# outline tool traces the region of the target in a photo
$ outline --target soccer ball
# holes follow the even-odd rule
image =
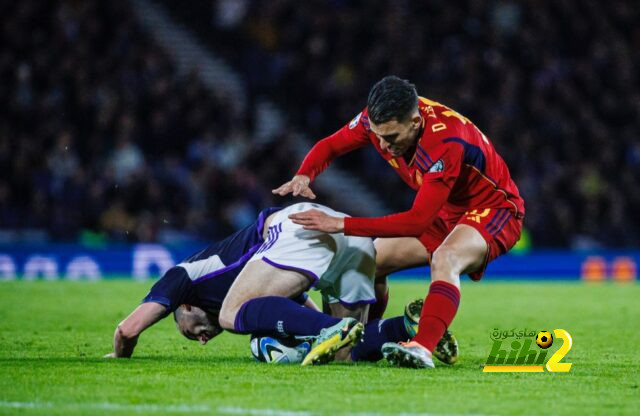
[[[537,334],[536,339],[536,343],[540,348],[545,349],[549,348],[552,345],[553,341],[553,337],[551,333],[547,331],[542,331]]]
[[[280,339],[267,336],[252,336],[250,342],[252,354],[257,361],[269,363],[277,363],[281,364],[288,363],[301,363],[311,348],[311,344],[309,341],[299,340],[292,338]]]

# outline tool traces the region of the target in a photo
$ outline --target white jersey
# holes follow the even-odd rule
[[[375,297],[373,284],[375,271],[375,252],[372,239],[364,237],[346,236],[342,233],[329,234],[317,231],[306,230],[300,225],[295,224],[287,217],[291,214],[313,209],[322,211],[332,216],[345,217],[346,215],[325,206],[313,203],[298,203],[285,208],[273,215],[266,240],[248,262],[260,260],[281,269],[298,271],[314,280],[312,287],[322,293],[324,300],[330,303],[339,302],[348,305],[375,303]]]

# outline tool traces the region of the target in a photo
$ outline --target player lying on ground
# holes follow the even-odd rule
[[[315,337],[313,348],[304,364],[331,361],[338,350],[353,345],[360,339],[363,325],[357,321],[366,322],[367,305],[373,302],[374,249],[370,239],[304,230],[290,221],[287,215],[313,208],[338,216],[345,215],[316,204],[297,204],[281,210],[273,209],[264,210],[254,224],[196,254],[169,270],[152,288],[139,307],[117,327],[114,337],[114,357],[130,357],[141,332],[174,311],[181,334],[205,344],[224,329],[237,333],[280,336]],[[384,321],[379,331],[380,337],[369,336],[361,348],[371,349],[374,343],[378,352],[384,340],[408,338],[402,318]],[[331,311],[337,318],[321,313],[308,299],[297,302],[292,299],[301,299],[305,291],[312,287],[320,291]],[[301,307],[300,302],[305,302],[308,307]],[[361,357],[354,351],[355,359]]]
[[[370,91],[366,108],[338,132],[318,142],[307,155],[294,178],[272,192],[282,195],[292,192],[312,199],[316,197],[309,187],[310,182],[329,165],[333,158],[370,143],[417,194],[409,211],[378,218],[339,218],[314,210],[291,216],[293,220],[307,229],[358,236],[390,237],[376,240],[378,279],[383,284],[386,273],[430,263],[432,283],[424,302],[418,333],[409,343],[385,345],[384,354],[392,363],[413,367],[433,367],[431,353],[456,314],[460,300],[460,274],[469,274],[473,280],[480,280],[488,262],[507,252],[519,239],[524,215],[524,203],[505,163],[485,136],[470,120],[442,104],[418,96],[414,86],[407,81],[391,76],[376,83]]]

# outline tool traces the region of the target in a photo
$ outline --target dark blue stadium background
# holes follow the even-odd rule
[[[525,223],[534,247],[595,248],[639,247],[640,243],[640,51],[640,9],[634,1],[413,1],[248,1],[156,1],[238,72],[247,86],[248,111],[240,115],[229,110],[232,97],[206,89],[197,71],[183,75],[135,19],[128,2],[27,1],[1,2],[0,60],[0,243],[41,241],[86,242],[161,242],[216,239],[244,225],[264,206],[290,202],[272,197],[270,190],[293,175],[300,160],[292,160],[294,129],[317,139],[332,133],[361,110],[371,84],[388,73],[413,80],[420,94],[445,103],[473,120],[491,139],[508,164],[528,207]],[[373,152],[362,151],[340,161],[339,165],[367,182],[394,211],[408,208],[413,195]],[[286,127],[264,144],[255,144],[256,117],[251,104],[263,96],[277,102],[288,116]],[[320,194],[324,203],[339,207],[342,201]],[[229,7],[240,7],[238,16],[222,19]]]

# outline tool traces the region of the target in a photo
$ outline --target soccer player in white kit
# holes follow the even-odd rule
[[[292,222],[287,216],[291,214],[313,208],[321,210],[330,215],[347,216],[322,205],[310,203],[299,203],[285,208],[269,216],[265,222],[265,241],[249,260],[230,288],[223,302],[219,317],[220,327],[240,333],[251,333],[255,335],[274,333],[281,337],[313,335],[319,334],[303,364],[320,363],[332,360],[337,351],[348,345],[355,345],[361,336],[362,324],[357,321],[365,322],[369,304],[375,302],[373,283],[375,272],[375,254],[372,239],[306,230]],[[307,308],[302,308],[290,299],[310,289],[315,289],[320,291],[333,316],[322,314]],[[345,318],[340,321],[336,316]]]
[[[369,304],[375,302],[373,283],[375,268],[375,255],[372,240],[364,237],[355,237],[305,230],[288,219],[289,214],[315,208],[334,216],[343,214],[321,205],[301,202],[283,209],[274,208],[263,210],[255,223],[194,255],[170,269],[153,286],[141,305],[117,327],[114,337],[114,357],[130,357],[141,332],[174,311],[180,333],[204,344],[225,329],[237,333],[283,337],[309,337],[315,340],[303,364],[319,364],[333,360],[338,349],[346,354],[350,346],[356,346],[346,358],[357,360],[376,360],[381,358],[379,348],[385,341],[409,339],[403,317],[372,321],[368,326],[364,342],[360,342]],[[319,290],[332,315],[323,314],[303,297],[308,289]]]

